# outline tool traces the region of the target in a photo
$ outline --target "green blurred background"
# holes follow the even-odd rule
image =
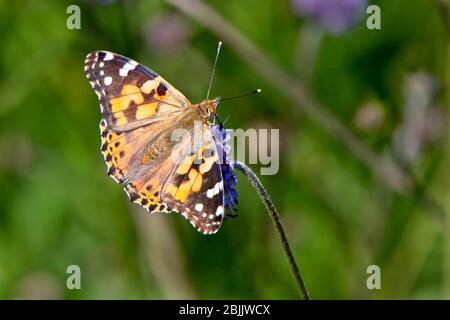
[[[297,289],[273,226],[257,195],[244,177],[238,173],[239,217],[225,222],[219,233],[213,236],[200,235],[180,215],[149,215],[142,209],[130,203],[121,188],[108,177],[99,149],[100,105],[83,72],[84,57],[91,51],[105,49],[130,57],[157,71],[194,102],[204,99],[219,36],[163,0],[121,1],[0,1],[0,299],[168,299],[172,298],[231,299],[298,299]],[[388,159],[415,179],[414,188],[403,191],[393,190],[347,147],[346,142],[323,129],[325,125],[309,118],[275,85],[277,78],[268,81],[225,40],[211,95],[230,96],[261,87],[263,94],[219,106],[221,118],[229,117],[227,128],[280,128],[280,169],[277,175],[261,177],[280,213],[296,258],[313,299],[431,298],[450,299],[450,188],[448,123],[449,81],[448,51],[449,44],[448,9],[444,1],[418,0],[373,1],[365,4],[352,23],[340,29],[304,12],[308,1],[266,0],[203,1],[225,18],[279,68],[301,81],[302,88],[316,98],[334,119],[340,121],[382,159]],[[374,3],[381,7],[382,30],[367,30],[365,7]],[[66,267],[78,264],[82,272],[81,290],[66,289]],[[66,28],[67,6],[74,3],[81,7],[81,31]],[[372,264],[381,266],[381,290],[366,289],[367,267]],[[260,166],[252,166],[258,174]]]

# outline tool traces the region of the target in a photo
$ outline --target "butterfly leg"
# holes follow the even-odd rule
[[[236,218],[240,215],[235,211],[233,212],[226,212],[224,216],[224,220],[228,219],[229,218]]]

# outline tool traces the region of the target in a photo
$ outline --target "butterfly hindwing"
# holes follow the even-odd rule
[[[217,232],[220,227],[224,214],[224,188],[217,149],[211,134],[208,132],[207,140],[200,144],[198,149],[191,151],[187,148],[190,144],[189,139],[185,139],[173,148],[171,155],[150,170],[142,170],[126,185],[125,190],[132,201],[144,207],[150,212],[168,212],[173,211],[183,215],[200,233],[209,234]]]
[[[219,229],[223,220],[224,214],[224,199],[223,182],[219,165],[215,163],[210,171],[204,174],[192,172],[196,168],[191,168],[187,180],[183,180],[181,185],[176,186],[175,196],[165,193],[165,200],[168,205],[175,209],[180,213],[200,232],[206,234],[211,234],[216,233]],[[202,178],[202,186],[198,192],[189,192],[186,198],[183,200],[176,199],[177,193],[184,184],[190,184],[192,180],[197,181]]]
[[[131,201],[142,206],[148,211],[152,213],[161,212],[167,212],[174,211],[170,208],[161,199],[161,192],[164,182],[174,166],[169,161],[161,161],[160,166],[154,166],[151,170],[144,172],[140,175],[136,176],[133,180],[126,184],[124,189]]]
[[[85,71],[91,85],[99,98],[103,116],[107,123],[109,128],[115,131],[128,131],[162,119],[166,119],[178,114],[190,104],[189,100],[155,72],[132,60],[117,54],[105,51],[96,51],[87,56],[85,62]]]
[[[164,201],[167,205],[183,215],[200,232],[207,234],[211,234],[217,232],[220,227],[224,214],[224,187],[219,158],[220,157],[212,134],[207,124],[203,124],[203,140],[200,144],[194,142],[192,151],[188,153],[185,152],[165,184],[162,196]],[[198,144],[198,148],[194,147]]]
[[[152,156],[151,152],[156,145],[161,144],[161,140],[165,139],[169,131],[166,124],[162,121],[153,123],[127,132],[116,132],[108,127],[106,120],[102,119],[100,123],[101,141],[101,152],[107,167],[108,174],[118,183],[125,183],[140,175],[143,170],[150,172],[154,166],[159,166],[159,160]],[[171,152],[168,149],[166,153]]]

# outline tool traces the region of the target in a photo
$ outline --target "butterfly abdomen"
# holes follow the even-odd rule
[[[148,163],[156,160],[160,157],[165,153],[171,150],[170,149],[170,148],[173,143],[171,140],[170,134],[165,134],[163,135],[158,137],[154,142],[149,144],[144,155],[143,162],[144,163]]]

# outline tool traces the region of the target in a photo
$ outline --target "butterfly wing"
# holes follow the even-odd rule
[[[101,139],[101,152],[104,158],[107,168],[108,175],[112,177],[117,183],[126,183],[141,175],[144,169],[147,173],[151,173],[154,167],[160,166],[161,159],[166,159],[170,153],[171,144],[170,137],[171,128],[165,121],[160,121],[125,132],[117,132],[109,128],[106,120],[102,119],[100,123]],[[161,151],[156,153],[155,148]],[[171,173],[168,170],[167,174]]]
[[[163,163],[167,168],[159,172],[146,173],[125,187],[131,200],[143,206],[151,212],[166,211],[175,211],[182,215],[200,232],[206,234],[216,233],[220,227],[224,214],[224,188],[218,152],[213,136],[209,129],[207,124],[203,124],[203,140],[199,143],[191,143],[189,138],[193,136],[192,131],[174,150],[173,154]],[[168,176],[169,167],[172,167]],[[158,175],[164,171],[164,175]]]
[[[198,137],[202,140],[193,142],[193,151],[181,158],[178,165],[169,178],[164,187],[162,196],[165,203],[179,212],[200,232],[207,234],[216,233],[220,227],[224,214],[224,187],[220,161],[220,155],[216,144],[214,135],[209,128],[208,124],[204,123],[202,127],[202,135],[196,135],[191,132],[191,136]]]
[[[157,164],[149,156],[149,146],[156,143],[160,148],[166,145],[164,140],[178,118],[182,116],[183,112],[190,104],[187,98],[153,71],[130,59],[107,51],[97,51],[87,55],[85,62],[85,73],[99,99],[103,118],[100,125],[102,143],[101,150],[108,169],[108,173],[115,181],[122,183],[131,179],[144,164],[146,168]]]
[[[138,63],[133,60],[117,54],[105,51],[97,51],[87,55],[85,62],[85,70],[88,80],[99,98],[103,116],[107,123],[109,129],[117,132],[128,131],[162,120],[175,116],[188,107],[190,103],[188,99],[155,72]]]

